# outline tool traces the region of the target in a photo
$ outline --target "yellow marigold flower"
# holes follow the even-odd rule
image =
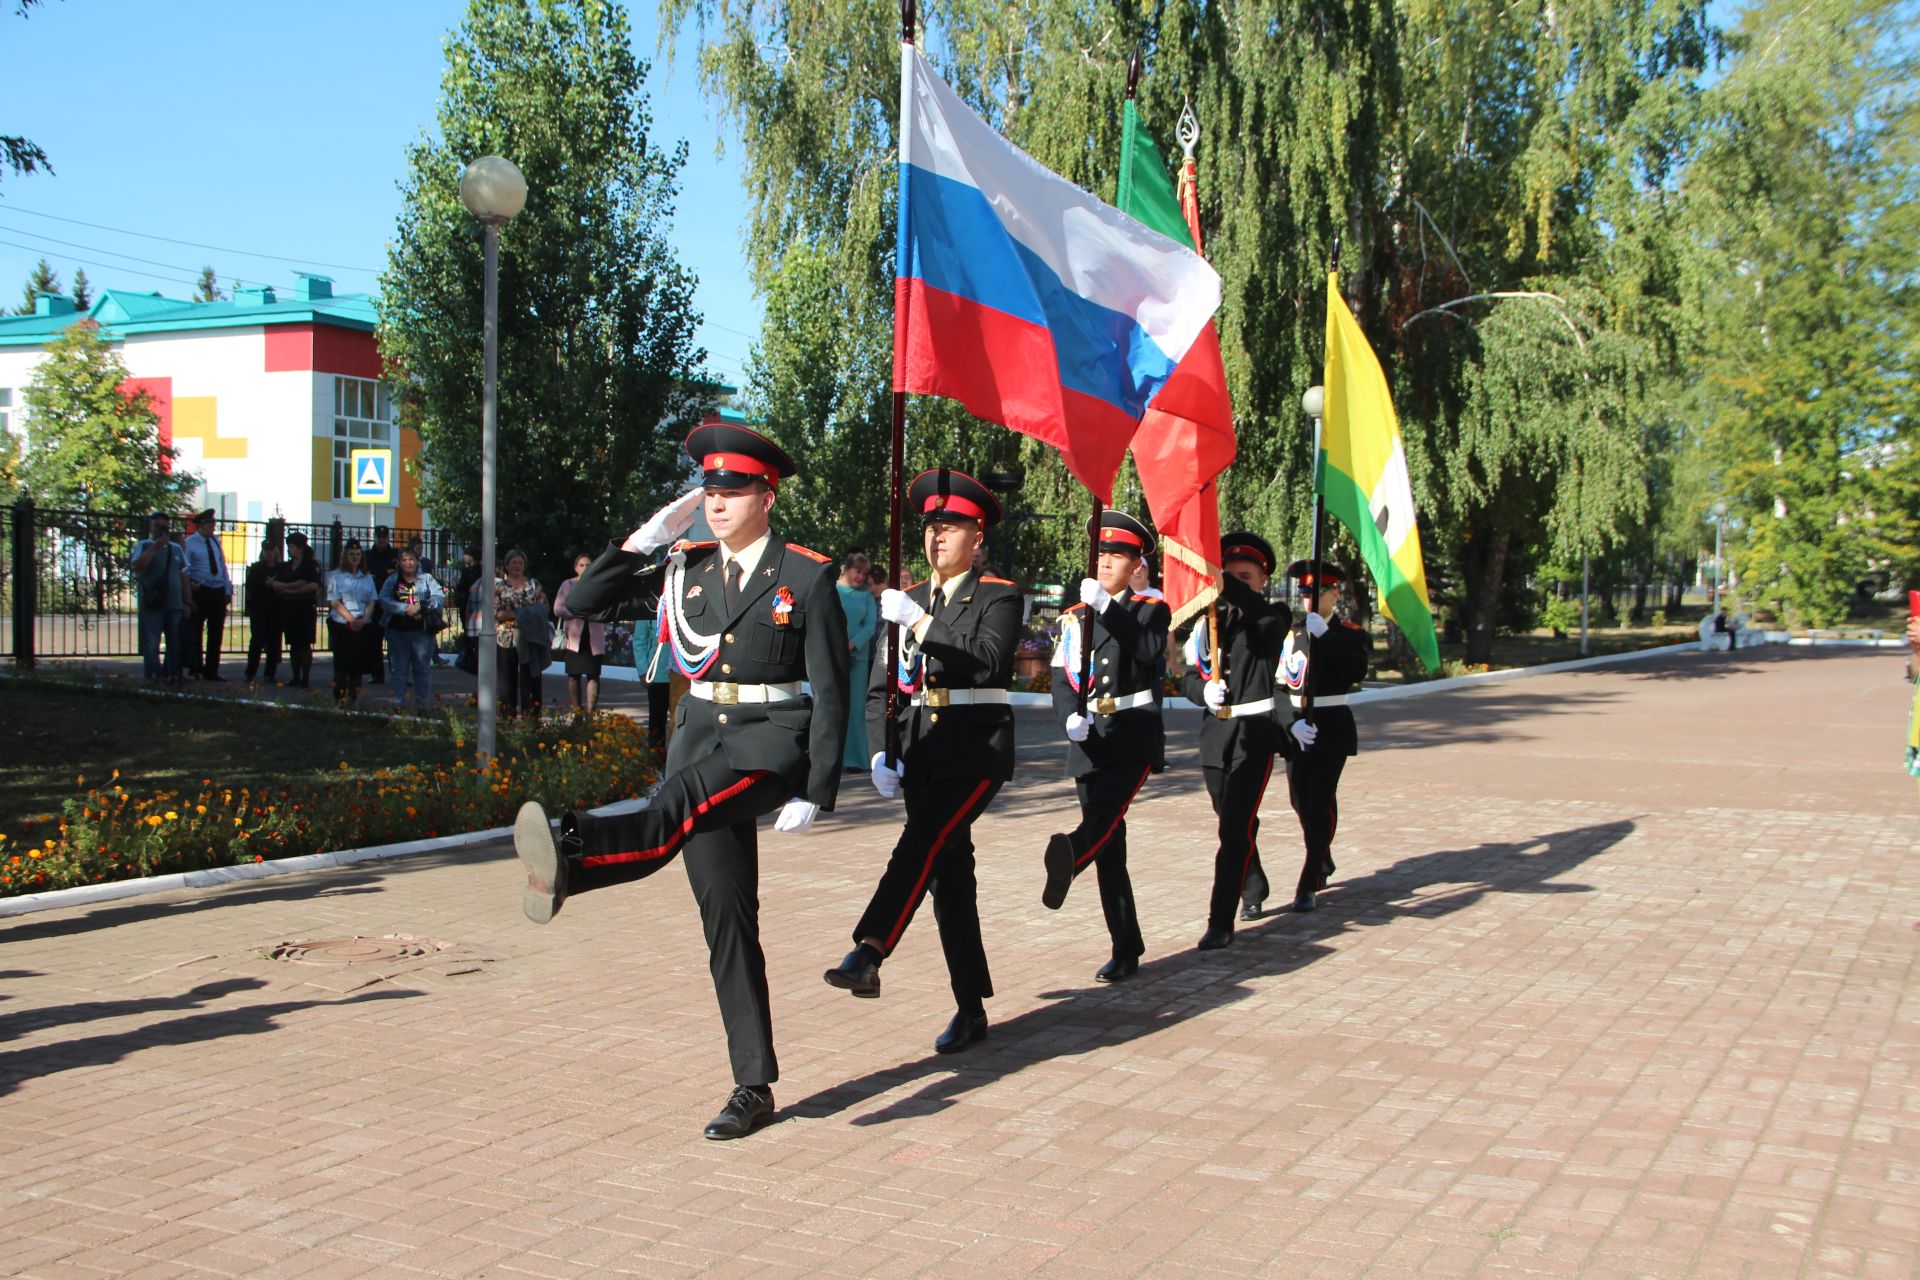
[[[173,810],[167,810],[164,816],[167,821],[177,820],[178,816],[177,812]]]
[[[149,815],[145,820],[147,824],[156,827],[162,823],[163,819],[157,815]]]
[[[205,804],[196,805],[196,813],[199,815],[204,815],[207,811]]]

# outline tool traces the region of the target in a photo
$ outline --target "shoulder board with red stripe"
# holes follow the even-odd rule
[[[674,544],[672,550],[686,551],[710,548],[718,546],[717,540],[696,541],[682,540]]]
[[[1063,610],[1063,614],[1070,614],[1083,609],[1086,607],[1083,603],[1076,603]]]
[[[789,550],[798,553],[819,563],[829,563],[830,557],[797,543],[788,542],[786,545]]]
[[[1340,620],[1341,625],[1357,632],[1363,632],[1365,629],[1354,623],[1344,618]]]
[[[903,591],[911,591],[917,589],[926,583],[927,580],[920,580],[909,583],[905,588],[899,588]]]
[[[1138,593],[1134,593],[1129,599],[1134,603],[1149,602],[1157,604],[1164,604],[1164,600],[1159,597]]]
[[[979,579],[982,583],[998,585],[1015,586],[1016,584],[1010,580],[998,577],[984,575]]]

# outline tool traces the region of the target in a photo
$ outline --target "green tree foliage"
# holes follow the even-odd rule
[[[217,276],[214,269],[210,264],[202,267],[192,298],[197,302],[215,302],[223,300],[225,294],[219,286]]]
[[[84,269],[76,269],[71,296],[77,309],[85,312],[91,305],[93,296],[90,283]]]
[[[23,287],[22,304],[17,314],[24,315],[34,315],[38,296],[43,293],[55,294],[64,293],[57,274],[46,258],[41,258],[36,263]]]
[[[37,503],[47,506],[90,506],[103,510],[140,513],[176,509],[194,494],[200,480],[194,474],[164,471],[178,454],[160,443],[156,418],[146,392],[125,390],[128,371],[94,322],[83,320],[71,325],[49,343],[25,393],[27,443],[20,475]]]
[[[1705,341],[1700,393],[1716,487],[1745,524],[1746,540],[1732,548],[1747,598],[1775,604],[1814,626],[1838,621],[1857,582],[1874,567],[1911,580],[1920,563],[1920,475],[1913,418],[1916,359],[1915,290],[1920,270],[1920,105],[1916,101],[1915,5],[1891,0],[1756,0],[1730,36],[1737,55],[1713,95],[1711,129],[1687,183],[1707,263],[1698,280]]]
[[[458,200],[457,181],[467,161],[487,153],[508,156],[522,169],[530,188],[526,209],[500,232],[500,344],[499,527],[504,544],[525,546],[543,572],[639,523],[685,474],[679,443],[711,399],[694,343],[693,278],[676,260],[666,238],[685,146],[666,151],[650,139],[645,63],[634,57],[623,10],[607,0],[470,0],[462,26],[449,37],[437,131],[411,146],[400,221],[382,280],[381,351],[399,395],[403,425],[419,430],[430,465],[422,479],[422,501],[444,523],[477,532],[480,477],[483,270],[480,227]]]

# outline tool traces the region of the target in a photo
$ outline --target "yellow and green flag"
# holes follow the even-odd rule
[[[1383,611],[1399,628],[1429,671],[1438,670],[1439,659],[1405,454],[1386,380],[1376,357],[1339,291],[1336,273],[1329,272],[1327,286],[1325,397],[1315,485],[1327,512],[1339,519],[1351,532],[1374,579]]]

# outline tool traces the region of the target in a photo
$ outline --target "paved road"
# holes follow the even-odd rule
[[[1920,910],[1920,796],[1897,768],[1906,694],[1892,653],[1770,651],[1688,656],[1368,708],[1343,804],[1339,882],[1320,913],[1263,920],[1221,954],[1190,950],[1203,924],[1209,817],[1190,753],[1145,792],[1131,827],[1149,963],[1116,989],[1089,981],[1106,950],[1091,883],[1056,914],[1040,909],[1038,852],[1069,802],[1039,721],[1024,727],[1030,771],[981,826],[983,906],[998,986],[992,1040],[956,1060],[929,1051],[950,1010],[930,917],[917,921],[887,972],[884,999],[857,1002],[822,985],[892,838],[891,813],[859,793],[808,840],[764,839],[763,895],[783,1065],[780,1121],[744,1143],[707,1144],[697,1130],[725,1096],[724,1056],[690,896],[679,873],[575,903],[544,931],[523,924],[509,855],[491,849],[0,923],[0,1273],[42,1276],[999,1276],[1900,1276],[1920,1267],[1920,1047],[1914,977]],[[277,943],[400,934],[438,948],[424,957],[328,966],[271,959]],[[1265,809],[1267,856],[1283,869],[1297,857],[1297,832],[1277,786]]]

